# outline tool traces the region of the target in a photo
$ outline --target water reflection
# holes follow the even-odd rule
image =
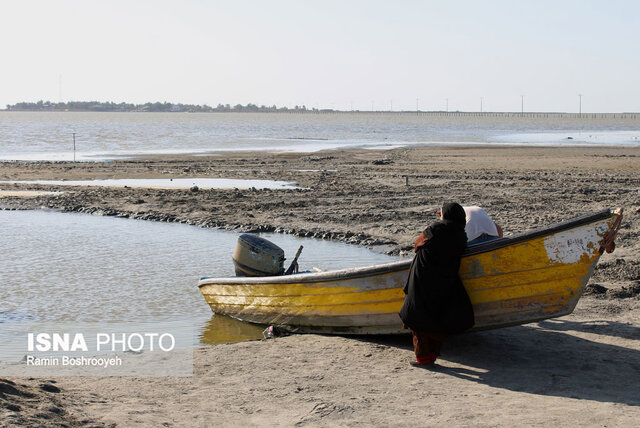
[[[237,342],[264,338],[262,333],[266,326],[259,325],[245,322],[226,316],[217,314],[212,316],[210,320],[206,323],[201,331],[199,338],[201,343],[210,345],[215,344]]]
[[[7,311],[0,311],[0,323],[13,322],[21,322],[33,320],[34,316],[28,313],[21,312]]]

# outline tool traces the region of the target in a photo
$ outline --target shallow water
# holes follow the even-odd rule
[[[192,226],[77,214],[36,211],[0,211],[0,249],[3,255],[0,259],[0,322],[34,321],[131,322],[188,321],[194,323],[202,343],[217,343],[261,337],[262,327],[219,316],[213,316],[196,285],[201,276],[234,276],[231,256],[239,234],[234,232],[199,228]],[[399,259],[352,245],[277,234],[261,234],[284,249],[287,257],[292,258],[299,245],[305,245],[299,261],[301,270],[308,270],[315,266],[325,270],[383,263]]]
[[[19,181],[0,181],[0,184],[23,183],[32,184],[55,185],[78,186],[132,187],[174,189],[186,189],[196,186],[202,189],[249,189],[253,188],[262,189],[297,189],[296,183],[281,181],[267,180],[234,179],[212,178],[176,178],[174,179],[115,179],[93,180],[41,180]]]
[[[581,118],[568,115],[529,114],[521,115],[476,115],[393,113],[292,114],[246,113],[100,113],[78,112],[17,112],[1,111],[0,116],[0,159],[47,160],[74,160],[73,133],[76,134],[76,160],[104,160],[153,154],[194,154],[221,151],[275,151],[304,152],[330,149],[365,148],[386,149],[411,145],[467,144],[570,145],[640,146],[640,115],[593,116],[584,114]]]

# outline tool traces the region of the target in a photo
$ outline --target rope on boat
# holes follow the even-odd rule
[[[623,209],[621,208],[617,210],[617,217],[614,222],[610,230],[603,235],[603,239],[599,241],[600,248],[599,249],[599,253],[602,254],[606,250],[607,253],[612,253],[615,249],[615,239],[617,232],[620,228],[623,216]]]

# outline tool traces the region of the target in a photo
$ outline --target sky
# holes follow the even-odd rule
[[[36,100],[64,101],[163,102],[198,104],[248,104],[366,110],[426,110],[579,112],[605,112],[640,112],[640,0],[477,0],[473,1],[361,0],[228,0],[224,1],[66,0],[0,0],[0,106]]]

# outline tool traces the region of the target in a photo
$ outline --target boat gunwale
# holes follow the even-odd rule
[[[409,268],[412,258],[388,263],[321,272],[303,273],[288,275],[261,277],[204,277],[199,280],[198,287],[202,287],[213,284],[220,285],[258,285],[281,284],[301,284],[344,280],[398,272]],[[608,208],[600,211],[575,217],[549,226],[515,234],[510,236],[496,239],[467,247],[462,256],[465,257],[492,251],[538,238],[550,235],[608,218],[617,212]]]

